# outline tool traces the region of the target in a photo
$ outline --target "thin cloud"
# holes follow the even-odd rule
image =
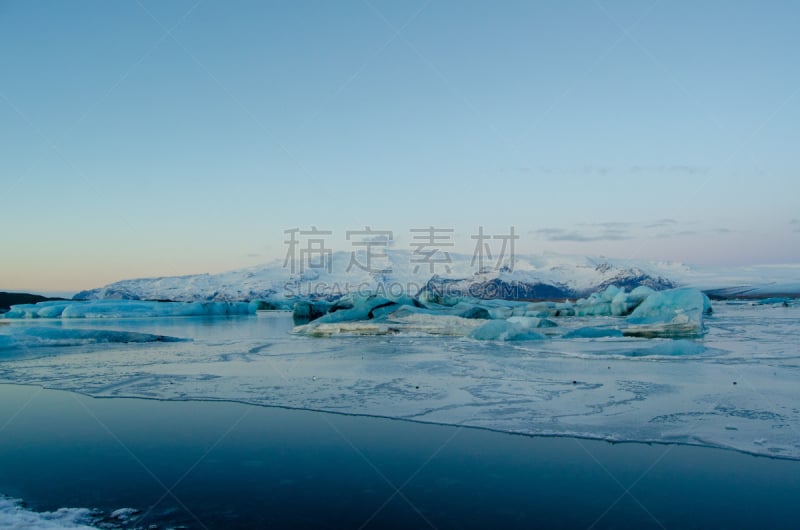
[[[587,226],[602,227],[611,230],[627,228],[635,225],[630,222],[608,221],[610,222],[584,223],[580,223],[576,226]]]
[[[669,164],[667,165],[648,166],[642,165],[634,165],[627,168],[627,173],[638,174],[646,173],[648,174],[671,175],[695,175],[707,173],[708,169],[707,167],[688,164]]]
[[[669,218],[663,218],[665,219],[660,219],[653,222],[644,226],[645,229],[662,228],[671,225],[677,224],[677,220]]]
[[[571,242],[586,242],[609,241],[627,240],[632,238],[627,232],[620,230],[606,230],[599,233],[586,233],[573,230],[569,231],[558,229],[543,229],[545,230],[535,231],[549,241],[558,242],[570,241]]]
[[[667,239],[675,237],[681,237],[698,235],[699,232],[691,230],[684,230],[682,231],[674,231],[660,232],[652,236],[658,239]]]
[[[566,232],[566,230],[558,228],[542,228],[544,229],[532,230],[527,233],[534,235],[539,235],[548,236],[553,235],[562,234]]]

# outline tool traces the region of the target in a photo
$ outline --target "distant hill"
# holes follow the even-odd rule
[[[8,311],[12,305],[23,304],[31,304],[45,301],[56,300],[65,300],[62,298],[54,298],[38,295],[26,293],[18,293],[0,292],[0,314]]]

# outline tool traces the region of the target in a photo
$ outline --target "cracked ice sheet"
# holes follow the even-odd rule
[[[715,315],[707,320],[708,333],[699,352],[681,356],[663,347],[677,344],[667,339],[604,338],[600,339],[558,339],[509,343],[484,342],[461,338],[413,336],[312,338],[290,335],[291,319],[249,317],[162,319],[124,319],[92,323],[49,323],[54,326],[76,326],[152,333],[194,339],[190,342],[100,345],[62,348],[42,348],[5,357],[0,364],[0,381],[41,385],[105,397],[135,397],[192,400],[233,400],[247,403],[389,417],[478,427],[529,434],[570,435],[621,441],[681,442],[724,447],[771,456],[800,458],[800,366],[798,309],[717,303]],[[563,327],[597,325],[602,319],[559,319]]]

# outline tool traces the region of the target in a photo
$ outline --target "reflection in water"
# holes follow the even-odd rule
[[[130,525],[168,527],[182,524],[192,528],[320,527],[553,528],[674,528],[796,528],[800,490],[800,462],[777,460],[712,449],[670,445],[617,444],[568,438],[535,438],[464,428],[212,402],[169,402],[128,399],[97,399],[33,387],[2,385],[0,389],[0,423],[6,426],[0,441],[0,492],[26,499],[35,510],[53,510],[63,506],[87,506],[109,511],[125,506],[141,510]]]

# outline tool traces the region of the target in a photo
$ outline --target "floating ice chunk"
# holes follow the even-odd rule
[[[623,289],[615,296],[610,305],[610,311],[613,316],[621,316],[629,314],[636,305],[629,299],[628,294]]]
[[[513,316],[508,318],[508,322],[518,324],[526,328],[546,328],[557,327],[558,325],[550,319],[526,316]]]
[[[504,320],[510,318],[513,314],[513,308],[509,307],[504,307],[495,307],[487,308],[491,319]]]
[[[574,314],[580,316],[627,316],[649,296],[655,292],[653,289],[643,286],[636,287],[632,292],[627,293],[624,288],[619,288],[613,285],[609,285],[604,291],[598,293],[594,293],[587,298],[576,301],[574,308]]]
[[[250,303],[255,306],[255,311],[292,311],[293,309],[294,303],[286,299],[281,299],[274,298],[266,300],[255,300]]]
[[[435,306],[418,307],[411,305],[405,305],[391,309],[389,307],[384,315],[380,315],[381,311],[375,311],[375,318],[391,315],[391,318],[398,318],[414,314],[422,315],[443,316],[455,316],[470,319],[485,319],[487,320],[491,318],[489,311],[485,308],[464,302],[460,302],[454,306]]]
[[[483,324],[471,332],[469,336],[474,339],[481,340],[496,340],[503,341],[526,340],[538,340],[545,339],[545,336],[530,329],[518,323],[511,322],[504,320],[492,320]]]
[[[296,302],[293,308],[293,320],[296,325],[302,325],[319,318],[327,313],[333,305],[333,303],[325,301],[320,301],[303,300]]]
[[[699,290],[688,288],[680,288],[671,290],[656,292],[647,297],[631,314],[627,319],[628,327],[623,330],[624,335],[630,336],[653,337],[688,337],[700,335],[704,330],[703,316],[711,312],[711,304],[707,297]]]
[[[318,320],[321,323],[326,323],[349,322],[363,320],[368,320],[374,318],[373,310],[384,307],[394,307],[399,305],[396,301],[390,300],[381,296],[371,295],[364,297],[357,297],[352,300],[342,300],[333,305],[325,315],[321,316]]]
[[[376,317],[385,315],[403,306],[409,305],[413,305],[413,300],[409,297],[388,298],[378,295],[371,294],[364,296],[356,296],[343,298],[335,303],[328,309],[327,313],[318,318],[320,323],[349,322],[363,320],[370,320]]]
[[[601,299],[600,297],[592,295],[587,299],[577,301],[575,305],[575,316],[612,316],[611,301]]]
[[[569,339],[574,338],[592,338],[615,337],[622,337],[623,333],[619,329],[611,328],[585,327],[572,330],[564,334],[563,338]]]
[[[428,308],[440,310],[453,309],[457,311],[448,311],[447,314],[453,314],[470,310],[473,318],[505,319],[515,316],[525,316],[527,310],[529,305],[527,302],[495,299],[491,300],[480,299],[471,297],[461,297],[456,300],[447,300],[448,304],[435,303],[424,298],[420,299],[424,304]]]
[[[602,292],[592,294],[587,298],[576,301],[575,306],[575,314],[579,316],[610,316],[613,314],[612,309],[612,303],[619,294],[624,298],[624,291],[611,284]]]
[[[562,303],[554,302],[541,302],[527,303],[523,308],[522,316],[545,318],[546,317],[554,317],[575,316],[575,310],[572,303],[567,301]]]
[[[470,319],[491,319],[491,312],[486,308],[479,305],[464,302],[460,302],[451,308],[444,314]]]
[[[254,314],[258,306],[258,302],[168,302],[125,300],[94,300],[92,301],[71,301],[43,302],[36,304],[15,305],[5,314],[5,318],[109,318],[142,317],[194,316],[230,315],[239,314]]]
[[[479,300],[479,304],[491,307],[504,307],[512,309],[513,316],[523,316],[525,311],[527,310],[530,304],[529,302],[514,300],[501,300]]]
[[[645,286],[638,286],[631,291],[628,295],[628,299],[637,302],[637,306],[652,294],[656,292],[655,290],[649,287]]]
[[[611,312],[613,316],[624,316],[628,315],[634,310],[646,299],[656,291],[646,286],[639,286],[629,293],[622,290],[616,295],[612,301],[611,308]]]
[[[35,314],[37,318],[57,318],[61,317],[63,310],[69,305],[65,304],[58,304],[40,308]]]
[[[8,312],[3,316],[6,318],[58,318],[65,307],[76,302],[68,301],[47,301],[34,304],[20,304],[12,306]]]
[[[59,347],[74,346],[104,343],[137,343],[160,342],[175,342],[185,340],[180,338],[144,333],[96,329],[66,329],[59,327],[26,327],[19,330],[13,330],[11,334],[5,335],[0,335],[0,350],[7,350],[17,348],[31,348],[55,346]]]
[[[791,298],[781,297],[771,297],[756,301],[756,305],[771,305],[775,304],[782,305],[786,307],[790,305],[793,300]]]
[[[614,285],[609,285],[605,290],[600,293],[600,298],[605,301],[611,302],[618,294],[626,292],[618,287]]]

